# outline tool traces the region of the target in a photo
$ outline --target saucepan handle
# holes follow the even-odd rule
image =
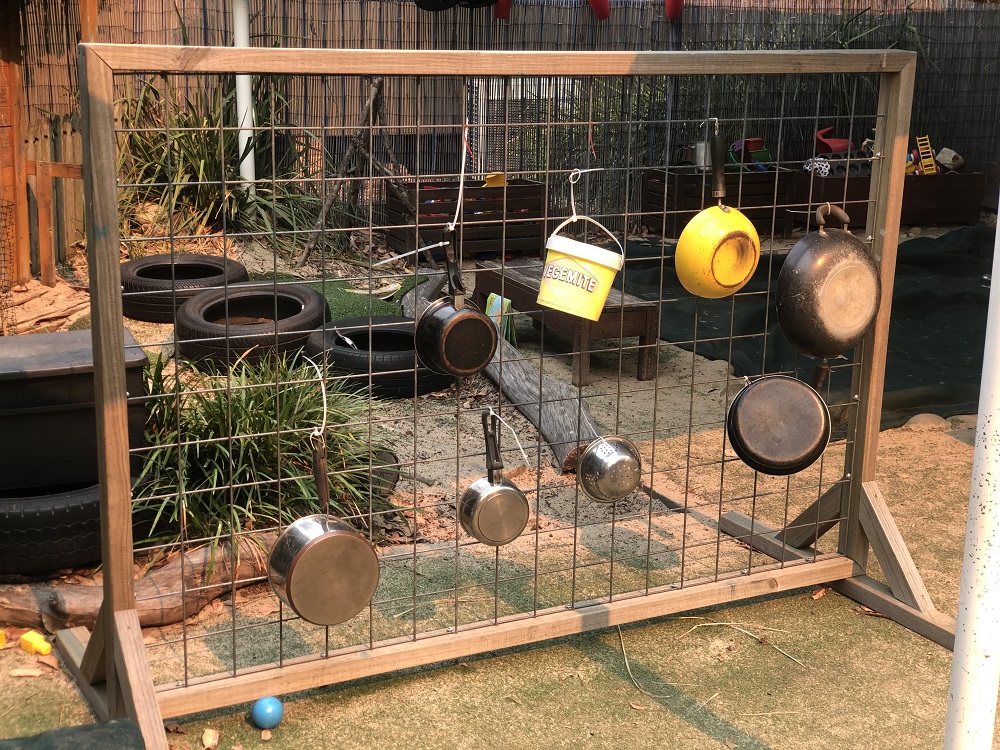
[[[503,470],[503,464],[500,455],[498,440],[499,440],[499,419],[490,409],[483,409],[482,418],[486,448],[486,460],[488,479],[491,484],[495,484],[499,482],[498,474]]]
[[[462,309],[466,292],[461,275],[461,270],[458,259],[458,253],[449,237],[447,243],[444,247],[444,254],[446,269],[449,293],[453,299],[455,309]]]
[[[721,135],[718,118],[711,118],[709,122],[710,130],[710,142],[713,182],[713,197],[719,200],[720,204],[726,196],[725,171],[726,147]]]

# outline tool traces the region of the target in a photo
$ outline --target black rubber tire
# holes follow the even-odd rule
[[[173,255],[165,254],[148,256],[121,263],[122,304],[124,316],[134,319],[151,322],[170,323],[174,322],[176,311],[184,302],[205,289],[222,287],[248,281],[248,273],[243,265],[231,259],[197,254],[178,253]]]
[[[306,353],[312,357],[324,357],[334,371],[343,374],[357,376],[355,380],[359,385],[368,385],[369,359],[372,372],[371,382],[373,395],[388,399],[409,398],[449,388],[455,381],[452,375],[438,373],[418,364],[413,342],[415,320],[392,316],[374,316],[347,318],[331,322],[310,335],[306,344]],[[351,339],[360,348],[352,349],[334,331],[335,327],[342,335]],[[414,381],[414,369],[416,369],[416,385]]]
[[[178,309],[175,326],[178,356],[191,361],[210,361],[218,365],[230,365],[245,354],[246,361],[257,361],[273,352],[282,355],[300,351],[310,334],[330,317],[327,301],[319,291],[302,284],[251,284],[235,284],[226,289],[213,289],[196,294]],[[249,319],[260,322],[245,322]]]
[[[71,490],[42,495],[17,497],[0,497],[0,574],[33,574],[95,563],[101,560],[100,512],[98,486],[93,485]]]

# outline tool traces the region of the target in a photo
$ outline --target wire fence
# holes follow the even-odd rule
[[[15,241],[14,232],[14,204],[9,201],[0,200],[0,335],[8,336],[12,333],[14,322],[14,316],[12,298],[12,289],[14,285],[14,245]]]
[[[142,117],[122,117],[118,132],[121,202],[128,255],[160,265],[122,278],[126,315],[155,314],[173,330],[143,349],[174,355],[154,366],[147,393],[129,396],[150,413],[144,445],[133,445],[136,519],[155,518],[154,531],[137,549],[152,567],[181,553],[196,572],[195,555],[220,555],[206,576],[159,577],[156,589],[138,589],[141,609],[181,607],[180,624],[146,638],[155,682],[168,690],[261,667],[419,639],[756,573],[778,563],[747,544],[762,527],[820,528],[816,499],[852,486],[842,469],[857,444],[845,426],[858,405],[846,388],[860,361],[838,360],[822,394],[838,418],[840,440],[806,470],[792,477],[759,475],[735,456],[725,434],[728,406],[746,384],[723,362],[710,363],[698,355],[710,348],[756,347],[766,360],[777,336],[765,312],[773,303],[769,281],[713,304],[674,287],[673,244],[646,238],[643,226],[667,224],[710,203],[701,172],[686,173],[699,196],[693,208],[650,197],[665,148],[728,104],[738,114],[720,123],[728,140],[764,132],[781,144],[802,137],[798,153],[809,153],[815,121],[837,116],[851,135],[884,126],[868,93],[878,78],[852,76],[845,115],[822,93],[803,104],[801,75],[766,75],[773,97],[762,97],[752,75],[719,76],[700,87],[687,77],[608,77],[373,78],[303,75],[301,91],[386,90],[386,105],[361,122],[331,99],[314,124],[279,102],[288,80],[262,75],[257,91],[269,107],[257,124],[258,176],[250,192],[235,171],[238,128],[234,120],[184,122],[176,91],[205,92],[208,108],[224,110],[229,84],[218,75],[144,79],[155,90]],[[336,625],[318,624],[276,596],[253,545],[267,546],[297,518],[321,510],[318,483],[330,482],[334,513],[378,547],[379,585],[358,616]],[[430,271],[396,256],[435,241],[455,221],[452,242],[469,295],[484,309],[492,292],[517,303],[497,316],[499,332],[514,328],[517,342],[478,376],[440,379],[417,352],[414,322],[390,311],[402,292]],[[579,212],[612,227],[625,249],[624,269],[602,315],[605,332],[592,341],[536,302],[542,243],[557,224]],[[519,439],[504,434],[501,457],[526,504],[523,529],[506,543],[488,544],[463,517],[467,487],[484,473],[483,410],[503,416]],[[605,436],[619,435],[634,443],[643,468],[636,491],[611,504],[592,501],[581,477],[552,467],[583,432],[585,411]],[[752,209],[761,235],[773,235],[793,201],[778,190],[782,150],[764,172],[771,192],[751,193],[752,173],[732,164],[730,203]],[[211,211],[213,254],[249,272],[190,290],[189,248],[205,254],[205,237],[190,231],[186,215],[202,216],[214,190],[240,204]],[[431,100],[424,89],[447,86],[492,115],[489,123],[465,113],[392,109],[389,94],[409,86],[417,103]],[[455,143],[450,169],[413,160],[408,174],[389,164],[404,135]],[[544,409],[564,410],[572,429],[562,445],[530,421]],[[206,170],[195,181],[182,174],[183,154],[195,142],[204,148]],[[331,448],[327,472],[315,473],[310,441],[318,428]],[[306,162],[355,164],[349,173],[314,172],[277,156],[291,153]],[[161,173],[132,168],[150,142],[163,156]],[[533,400],[504,390],[521,369],[537,389]],[[722,523],[735,513],[751,519],[749,536],[724,532]],[[601,234],[576,223],[563,232],[614,249]],[[322,251],[331,245],[363,251],[346,266]],[[823,93],[842,81],[831,74],[813,74],[809,90]],[[194,619],[199,601],[223,596],[224,608]],[[302,201],[315,220],[301,221],[277,210]],[[804,555],[807,562],[836,548],[832,534]],[[150,219],[158,195],[168,195],[167,210]],[[810,379],[810,360],[785,374]],[[243,555],[232,569],[222,560],[228,548]],[[577,168],[587,171],[570,197],[570,177]],[[385,195],[385,214],[364,195]],[[776,256],[765,255],[760,268],[775,271]],[[314,242],[318,249],[304,266],[297,262]],[[491,170],[503,172],[499,185],[486,183]],[[320,579],[340,586],[334,568]],[[122,75],[119,88],[133,87],[134,76]]]

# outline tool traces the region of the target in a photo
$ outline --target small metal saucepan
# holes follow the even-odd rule
[[[459,505],[459,519],[464,530],[483,544],[500,546],[510,543],[520,536],[527,524],[530,508],[526,497],[502,472],[503,467],[499,449],[499,416],[484,409],[482,417],[486,448],[487,477],[477,480],[464,492]]]
[[[581,453],[577,463],[577,474],[584,492],[595,501],[606,503],[613,503],[630,495],[639,485],[641,478],[641,458],[635,445],[622,436],[598,437]]]
[[[443,247],[448,278],[449,296],[436,300],[425,309],[416,323],[414,338],[416,351],[421,364],[438,373],[459,376],[470,376],[481,372],[491,361],[498,345],[498,334],[492,319],[465,300],[465,291],[457,258],[451,255],[452,248],[450,242]]]
[[[785,375],[769,375],[760,378],[744,387],[733,401],[729,409],[727,420],[727,434],[734,451],[749,466],[759,472],[771,475],[788,475],[804,470],[815,462],[823,453],[829,441],[831,432],[831,421],[829,409],[817,391],[804,382]]]
[[[321,436],[314,440],[313,469],[323,513],[300,518],[286,528],[269,552],[267,569],[269,584],[276,595],[297,614],[305,620],[314,624],[330,626],[350,620],[370,603],[379,582],[379,560],[371,544],[344,521],[329,514],[329,480],[326,470],[326,449]]]

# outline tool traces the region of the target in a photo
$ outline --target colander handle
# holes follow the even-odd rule
[[[590,222],[599,228],[609,237],[614,241],[623,256],[625,252],[623,247],[618,239],[613,233],[597,220],[587,216],[576,215],[568,218],[562,222],[553,230],[553,234],[558,234],[564,228],[574,221],[580,220]]]
[[[500,483],[503,478],[502,473],[503,465],[500,454],[499,445],[499,438],[500,426],[499,417],[489,409],[483,409],[482,418],[486,448],[486,456],[487,476],[490,483],[495,484]]]

